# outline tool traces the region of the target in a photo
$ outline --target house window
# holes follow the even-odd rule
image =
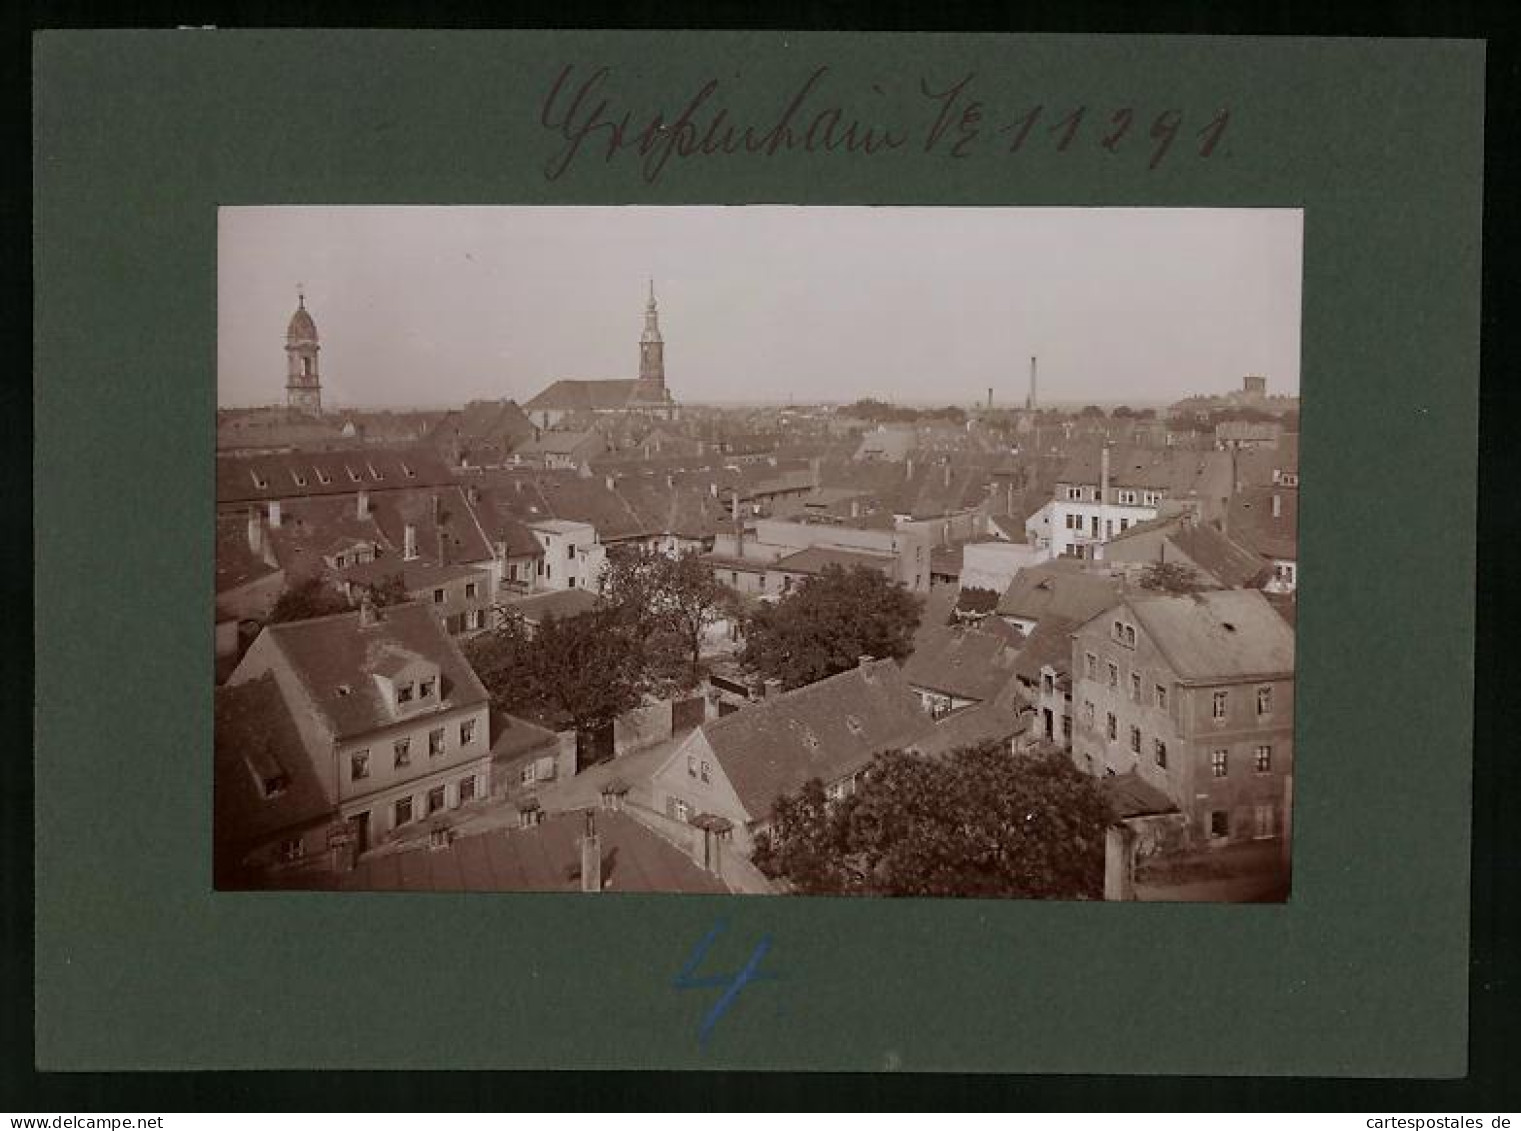
[[[533,785],[536,779],[536,774],[535,763],[529,761],[522,769],[520,773],[520,783],[524,785]]]
[[[420,682],[419,687],[419,698],[424,699],[430,698],[433,694],[435,681],[432,679],[427,679]]]
[[[696,778],[697,774],[697,760],[695,756],[689,755],[687,759],[687,770],[689,777]]]
[[[1154,741],[1154,759],[1157,766],[1165,769],[1167,766],[1167,750],[1166,743],[1159,738]]]
[[[410,823],[413,819],[413,800],[410,796],[396,800],[394,804],[394,814],[393,827],[400,827]]]
[[[1070,745],[1072,730],[1072,721],[1070,715],[1063,714],[1061,719],[1062,735],[1064,744]]]
[[[1097,659],[1095,655],[1088,652],[1085,656],[1085,670],[1086,678],[1097,681]]]
[[[405,738],[395,741],[393,747],[393,768],[401,768],[410,765],[410,739]]]
[[[1133,650],[1136,646],[1136,633],[1134,627],[1127,625],[1125,628],[1125,645]]]
[[[473,741],[476,727],[476,720],[469,719],[461,722],[460,727],[460,744],[464,746],[468,745]]]
[[[679,799],[675,799],[673,805],[673,816],[679,821],[686,822],[690,814],[690,806],[684,801]]]
[[[1118,503],[1125,505],[1135,505],[1137,501],[1137,493],[1133,490],[1121,490],[1118,494]]]
[[[1067,487],[1067,499],[1074,501],[1080,501],[1083,497],[1083,489],[1080,487]]]
[[[825,790],[827,799],[832,802],[837,802],[841,801],[846,797],[847,791],[847,783],[843,781],[830,784]]]
[[[474,582],[467,582],[465,585],[465,598],[476,598],[478,590],[478,583]]]
[[[351,770],[351,780],[357,781],[367,778],[369,774],[369,754],[368,749],[351,754],[350,764]]]
[[[414,686],[410,683],[399,685],[396,692],[396,700],[398,705],[404,705],[412,701],[414,693]]]
[[[435,588],[433,591],[433,602],[436,604],[441,604],[445,602],[446,592],[444,588]]]
[[[702,781],[707,783],[711,780],[710,775],[711,769],[709,761],[702,761],[700,768],[700,776]]]
[[[1084,725],[1089,728],[1094,727],[1095,717],[1095,705],[1090,701],[1085,701],[1084,706]]]
[[[1210,835],[1215,838],[1229,838],[1230,832],[1229,811],[1215,810],[1210,813]]]
[[[440,811],[445,807],[445,786],[438,786],[429,790],[426,796],[426,811],[430,815]]]
[[[1138,704],[1142,702],[1142,681],[1139,674],[1132,672],[1130,678],[1130,685],[1131,697],[1134,702]]]
[[[1054,694],[1054,676],[1050,673],[1043,673],[1042,680],[1043,691],[1046,695],[1050,695]]]
[[[1112,713],[1107,713],[1106,720],[1106,727],[1108,739],[1112,741],[1117,738],[1117,717]]]
[[[1160,710],[1166,710],[1168,705],[1168,696],[1166,687],[1160,684],[1154,686],[1155,705]]]
[[[567,544],[567,559],[574,560],[576,547],[572,544]]]
[[[1255,748],[1254,757],[1254,765],[1257,773],[1271,773],[1272,749],[1270,745],[1260,745]]]
[[[1118,667],[1113,663],[1107,664],[1108,687],[1111,689],[1118,689]]]
[[[429,757],[439,757],[445,752],[445,729],[441,727],[429,731]]]
[[[1228,693],[1224,691],[1213,692],[1212,703],[1212,719],[1217,720],[1223,720],[1227,717],[1228,701]]]
[[[1228,776],[1228,751],[1224,749],[1217,749],[1211,752],[1211,766],[1212,776],[1216,778],[1224,778]]]
[[[1140,754],[1142,743],[1142,738],[1140,729],[1132,725],[1129,729],[1129,742],[1131,751],[1136,754]]]
[[[475,799],[476,793],[476,780],[473,775],[460,780],[458,787],[459,804],[463,805]]]
[[[1258,716],[1264,716],[1272,714],[1272,686],[1265,686],[1257,689],[1256,698],[1256,708]]]
[[[304,857],[305,843],[302,838],[285,839],[280,843],[279,850],[280,860],[285,863],[293,863],[300,860]]]
[[[484,614],[483,610],[476,609],[468,612],[466,618],[467,628],[471,630],[478,630],[482,628],[484,624]]]
[[[568,588],[575,588],[577,584],[577,579],[573,577],[569,577],[567,580],[567,584]]]

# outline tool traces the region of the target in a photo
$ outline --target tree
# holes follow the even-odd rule
[[[1155,562],[1147,565],[1140,573],[1138,583],[1144,589],[1173,594],[1183,594],[1199,592],[1209,587],[1192,566],[1179,562]]]
[[[610,555],[601,579],[603,598],[633,624],[640,639],[649,645],[652,663],[670,650],[664,637],[675,637],[685,669],[678,681],[692,687],[699,680],[702,637],[705,630],[733,611],[732,593],[715,578],[712,569],[695,550],[675,557],[642,548]]]
[[[753,860],[768,877],[788,881],[799,893],[905,896],[966,896],[1048,899],[1102,898],[1105,831],[1113,816],[1097,781],[1077,771],[1060,750],[1014,757],[1003,743],[988,742],[933,759],[894,750],[878,756],[863,775],[854,794],[838,802],[828,803],[817,780],[776,804],[770,830],[758,837]]]
[[[873,568],[858,565],[847,571],[838,566],[828,566],[823,573],[809,578],[775,605],[764,605],[745,620],[745,644],[740,657],[742,665],[767,679],[778,678],[786,689],[796,688],[852,668],[862,655],[899,660],[908,657],[920,616],[921,600]]]
[[[1136,416],[1136,412],[1127,405],[1121,405],[1112,410],[1110,415],[1116,419],[1130,418]]]
[[[960,590],[948,624],[956,624],[968,619],[979,620],[992,613],[997,608],[1001,595],[993,589],[970,586]]]
[[[382,580],[358,587],[362,596],[368,596],[377,607],[384,607],[404,603],[410,600],[402,574],[399,572],[385,576]]]
[[[1106,415],[1101,407],[1094,405],[1088,405],[1083,408],[1079,414],[1080,417],[1093,418],[1102,418]]]
[[[501,626],[467,640],[463,646],[467,658],[499,710],[528,716],[558,729],[568,722],[578,732],[596,731],[638,705],[649,682],[642,653],[625,619],[613,608],[598,608],[565,619],[547,618],[532,633],[519,617],[511,617]]]
[[[320,575],[313,575],[285,588],[278,597],[270,611],[267,623],[279,623],[307,619],[349,611],[352,605]]]

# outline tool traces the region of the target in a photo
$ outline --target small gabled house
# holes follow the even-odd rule
[[[934,725],[893,660],[864,660],[858,667],[787,693],[775,691],[753,704],[707,722],[692,732],[653,776],[650,789],[655,803],[670,818],[690,823],[706,815],[730,820],[736,849],[748,856],[756,833],[768,825],[775,800],[818,778],[832,797],[846,797],[876,754],[892,749],[906,749],[933,732]]]
[[[916,637],[915,649],[904,664],[903,677],[931,717],[937,720],[969,707],[997,698],[1014,678],[1018,648],[1009,634],[985,631],[979,628],[939,625],[920,630]]]

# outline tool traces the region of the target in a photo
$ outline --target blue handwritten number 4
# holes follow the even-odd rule
[[[676,989],[723,989],[723,993],[704,1017],[698,1032],[699,1045],[705,1047],[718,1021],[734,1002],[744,987],[751,982],[778,979],[776,974],[760,970],[761,963],[772,946],[771,936],[763,935],[743,967],[737,974],[717,974],[698,977],[696,973],[716,940],[727,928],[727,921],[720,920],[696,946],[672,984]]]

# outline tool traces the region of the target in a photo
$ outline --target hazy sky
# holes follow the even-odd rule
[[[1002,403],[1023,403],[1031,353],[1039,356],[1041,401],[1149,402],[1238,388],[1245,373],[1267,373],[1270,393],[1298,393],[1302,218],[1300,210],[744,207],[689,208],[235,207],[219,212],[218,380],[220,405],[277,403],[284,399],[284,335],[300,282],[319,331],[324,404],[396,407],[446,405],[482,397],[529,398],[556,377],[634,378],[648,278],[656,280],[669,388],[684,401],[849,401],[861,396],[942,404],[982,401],[990,385]]]

